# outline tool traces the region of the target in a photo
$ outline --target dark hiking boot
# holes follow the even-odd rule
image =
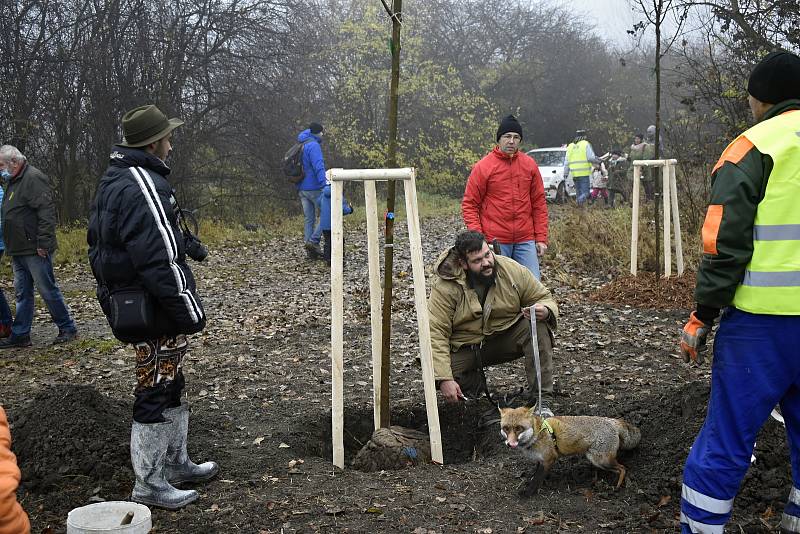
[[[8,337],[4,339],[0,339],[0,349],[15,348],[28,347],[32,345],[31,340],[29,335],[19,336],[14,336],[13,334]]]
[[[77,330],[73,330],[69,331],[60,330],[58,336],[53,340],[52,344],[54,345],[66,343],[78,339],[78,334]]]
[[[321,247],[319,243],[316,243],[309,241],[304,244],[306,249],[306,250],[318,257],[322,256],[323,252]]]

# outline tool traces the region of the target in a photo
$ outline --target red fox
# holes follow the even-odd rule
[[[621,487],[627,470],[616,459],[619,448],[625,450],[634,449],[639,443],[642,434],[638,428],[620,419],[592,416],[559,416],[543,419],[536,415],[534,409],[525,407],[518,408],[500,408],[500,419],[501,434],[508,446],[515,449],[519,447],[527,458],[541,463],[545,474],[559,457],[582,454],[596,467],[618,473],[616,488]]]

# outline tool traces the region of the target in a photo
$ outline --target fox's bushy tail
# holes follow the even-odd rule
[[[633,425],[622,420],[618,420],[618,425],[617,423],[620,441],[620,448],[624,450],[629,450],[638,446],[641,438],[641,433],[640,429]]]

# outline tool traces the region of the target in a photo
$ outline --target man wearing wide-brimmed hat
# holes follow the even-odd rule
[[[686,362],[703,363],[707,339],[721,311],[711,366],[711,389],[706,419],[689,453],[682,478],[681,522],[682,532],[723,533],[726,522],[730,519],[736,494],[750,465],[756,437],[776,404],[780,404],[787,433],[793,480],[783,512],[780,528],[782,533],[800,533],[800,345],[800,146],[800,56],[778,50],[765,56],[752,70],[747,87],[749,104],[755,124],[740,135],[725,149],[713,169],[711,198],[702,230],[703,256],[698,269],[695,291],[696,306],[682,332],[679,346]]]
[[[171,150],[172,131],[184,122],[166,117],[154,104],[130,110],[122,119],[123,141],[113,147],[108,168],[99,183],[89,223],[88,239],[91,266],[98,284],[97,296],[116,337],[134,345],[136,356],[136,385],[131,436],[131,459],[136,478],[131,500],[168,509],[178,509],[198,499],[197,491],[176,489],[175,485],[209,480],[218,473],[218,465],[212,461],[196,466],[187,455],[187,439],[189,414],[188,403],[180,401],[185,382],[181,364],[188,348],[186,335],[200,332],[206,324],[206,317],[196,290],[194,276],[186,262],[185,237],[179,226],[173,189],[167,179],[170,170],[165,161]]]

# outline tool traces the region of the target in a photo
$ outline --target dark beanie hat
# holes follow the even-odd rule
[[[316,122],[313,122],[309,124],[309,129],[311,134],[318,134],[322,132],[324,127],[320,124]]]
[[[756,65],[751,74],[748,83],[748,93],[760,101],[769,104],[776,104],[788,99],[800,99],[800,56],[784,51],[776,51],[767,55]]]
[[[522,138],[523,134],[522,129],[520,124],[517,120],[513,115],[508,115],[501,120],[499,127],[497,131],[496,140],[499,141],[500,137],[505,134],[511,132],[518,133]]]

